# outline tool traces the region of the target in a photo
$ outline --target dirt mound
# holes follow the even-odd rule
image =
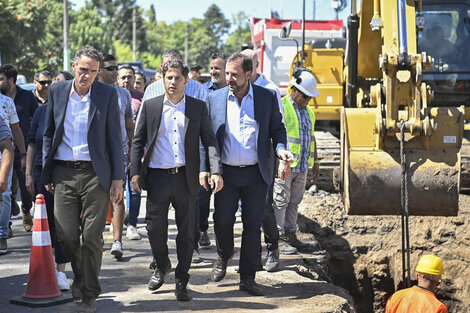
[[[329,264],[329,275],[334,283],[348,290],[355,299],[358,312],[379,312],[384,310],[386,301],[402,281],[401,230],[401,218],[397,216],[347,216],[338,194],[332,194],[322,191],[306,193],[300,206],[298,223],[301,231],[312,233],[330,255]],[[437,293],[437,297],[448,306],[450,312],[470,312],[470,285],[468,281],[470,274],[470,196],[461,194],[459,217],[410,217],[411,273],[412,280],[415,276],[414,269],[419,258],[425,253],[433,253],[443,258],[445,269],[442,283]]]

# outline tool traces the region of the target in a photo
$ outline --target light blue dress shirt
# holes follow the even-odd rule
[[[188,82],[185,88],[185,94],[189,96],[206,102],[208,93],[206,88],[201,84],[191,79],[188,79]],[[147,100],[162,95],[166,92],[164,87],[163,78],[151,84],[146,88],[143,99],[142,98],[142,103]]]
[[[259,127],[254,115],[254,103],[253,90],[251,84],[248,92],[239,104],[237,99],[232,92],[228,92],[226,121],[225,134],[222,155],[222,163],[234,166],[240,166],[253,165],[258,163],[257,146],[257,142]]]

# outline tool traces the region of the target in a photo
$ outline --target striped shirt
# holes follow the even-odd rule
[[[189,96],[206,102],[207,97],[208,93],[206,88],[201,84],[191,79],[188,79],[188,82],[185,88],[185,94]],[[151,84],[146,88],[143,99],[142,98],[142,103],[149,99],[165,94],[165,89],[163,81],[163,78]]]
[[[296,167],[292,168],[291,171],[295,173],[306,173],[308,170],[308,159],[310,154],[310,150],[311,136],[312,126],[308,112],[306,107],[301,108],[296,104],[292,98],[290,98],[296,112],[299,123],[299,130],[301,150],[298,163]]]

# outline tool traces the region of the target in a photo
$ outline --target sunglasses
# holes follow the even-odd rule
[[[114,71],[118,70],[118,66],[116,65],[112,65],[114,66],[108,66],[104,67],[104,66],[100,68],[107,70],[108,71]]]
[[[51,85],[52,84],[52,80],[45,80],[41,81],[36,81],[43,86],[45,86],[47,83],[47,85]]]

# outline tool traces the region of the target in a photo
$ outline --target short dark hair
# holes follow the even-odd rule
[[[183,60],[183,57],[180,51],[176,49],[167,49],[169,50],[165,50],[162,54],[162,61],[165,58],[173,58],[175,57],[181,60]]]
[[[92,46],[86,46],[77,50],[74,57],[73,61],[78,64],[78,61],[82,55],[84,55],[99,62],[99,65],[102,66],[103,60],[103,55],[97,49]]]
[[[125,65],[121,65],[119,68],[119,70],[124,69],[128,70],[132,70],[134,77],[136,74],[136,73],[134,69],[131,65],[127,64],[123,64]]]
[[[181,70],[182,75],[186,78],[188,77],[189,69],[183,62],[182,60],[171,60],[164,64],[162,74],[164,78],[166,74],[169,69],[171,68],[175,69],[176,68],[180,68]]]
[[[147,80],[144,74],[140,72],[137,73],[135,73],[135,76],[139,76],[138,75],[142,77],[144,81],[145,84],[147,81]]]
[[[241,59],[242,64],[242,68],[245,73],[249,71],[253,71],[253,63],[251,58],[239,52],[232,54],[227,60],[227,62],[231,62],[232,63],[236,60]]]
[[[202,66],[201,66],[197,64],[193,65],[189,68],[190,73],[191,72],[194,72],[192,71],[199,72],[201,69],[202,71]]]
[[[215,52],[213,53],[212,53],[210,58],[212,59],[210,60],[214,60],[220,58],[224,61],[227,61],[227,55],[221,52]]]
[[[110,54],[103,54],[103,62],[113,61],[117,61],[116,57],[114,55]]]
[[[18,73],[15,67],[10,64],[5,64],[0,66],[0,74],[4,74],[5,75],[7,79],[13,78],[13,82],[16,84],[17,77]]]
[[[74,79],[74,75],[70,72],[65,70],[60,70],[62,71],[59,71],[57,75],[62,74],[66,80],[70,80]]]
[[[52,79],[52,76],[48,70],[43,70],[36,72],[34,76],[34,80],[37,81],[38,81],[40,75],[47,76],[51,77]]]

